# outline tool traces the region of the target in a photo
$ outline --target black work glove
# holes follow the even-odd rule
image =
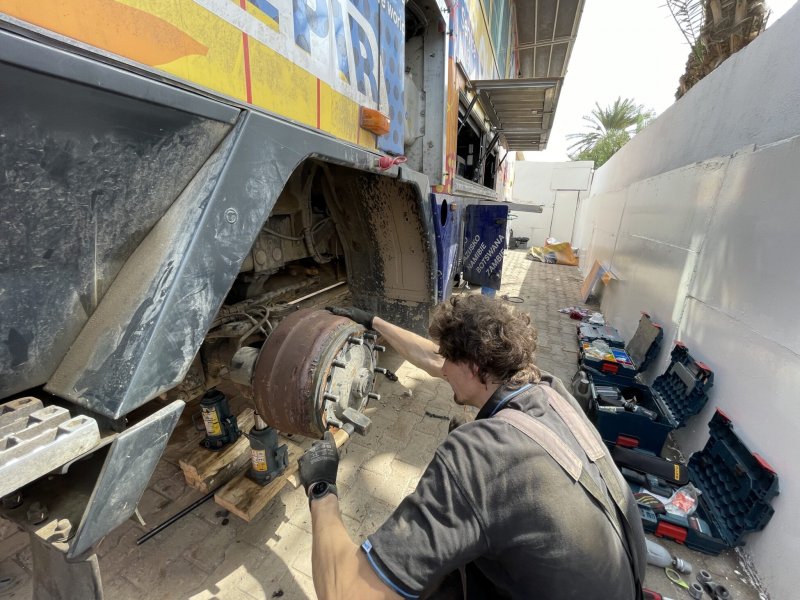
[[[339,455],[331,431],[326,431],[322,440],[315,441],[312,445],[298,460],[300,481],[310,499],[319,498],[329,493],[338,494],[335,485],[338,471]]]
[[[334,315],[346,317],[363,326],[368,329],[372,329],[372,322],[375,315],[364,310],[354,307],[326,307],[326,309]]]

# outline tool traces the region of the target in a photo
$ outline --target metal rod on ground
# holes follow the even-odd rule
[[[153,529],[137,539],[136,544],[139,545],[145,542],[168,527],[181,518],[213,497],[217,490],[223,486],[218,486],[218,487],[194,502],[160,524]]]

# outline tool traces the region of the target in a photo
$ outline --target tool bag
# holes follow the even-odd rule
[[[635,552],[632,527],[626,516],[626,501],[623,489],[624,482],[618,474],[605,445],[574,407],[546,383],[541,386],[546,392],[549,403],[570,430],[589,460],[597,467],[608,494],[603,491],[590,474],[585,471],[581,459],[562,440],[555,432],[534,417],[515,409],[502,409],[495,416],[511,425],[526,435],[544,449],[574,481],[578,482],[600,505],[622,543],[631,566],[636,592],[636,600],[643,600],[641,576],[645,567]]]

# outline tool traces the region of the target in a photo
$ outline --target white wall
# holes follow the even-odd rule
[[[509,228],[513,229],[515,237],[529,237],[529,246],[542,246],[551,234],[559,233],[559,241],[571,241],[575,246],[579,228],[571,226],[580,210],[580,205],[587,196],[591,182],[593,161],[542,162],[516,161],[512,193],[512,202],[523,204],[539,205],[543,207],[542,213],[530,213],[519,211],[511,211],[517,218],[509,222]]]
[[[650,369],[650,378],[663,371],[674,340],[684,341],[694,356],[715,370],[715,382],[707,408],[676,436],[685,451],[701,449],[707,438],[707,424],[717,406],[732,418],[739,436],[776,469],[781,479],[781,495],[774,501],[775,515],[764,531],[750,535],[746,547],[773,599],[796,598],[800,584],[796,555],[800,540],[800,444],[800,277],[796,268],[800,255],[800,68],[796,67],[800,49],[800,6],[796,6],[752,44],[729,59],[629,143],[595,174],[591,194],[581,213],[584,270],[596,259],[608,263],[620,278],[604,289],[602,310],[627,337],[633,333],[641,310],[647,310],[665,327],[665,341],[659,362]]]

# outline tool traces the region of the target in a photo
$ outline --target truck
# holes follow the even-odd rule
[[[0,0],[0,471],[1,513],[30,532],[36,598],[100,598],[103,590],[95,549],[104,536],[131,517],[186,403],[206,402],[220,384],[233,382],[252,397],[261,428],[318,438],[330,425],[364,429],[360,414],[372,395],[380,348],[371,332],[320,308],[344,303],[366,308],[414,331],[425,332],[431,307],[467,281],[499,289],[514,154],[545,148],[583,7],[581,0],[103,0]],[[218,426],[224,413],[202,413]]]

